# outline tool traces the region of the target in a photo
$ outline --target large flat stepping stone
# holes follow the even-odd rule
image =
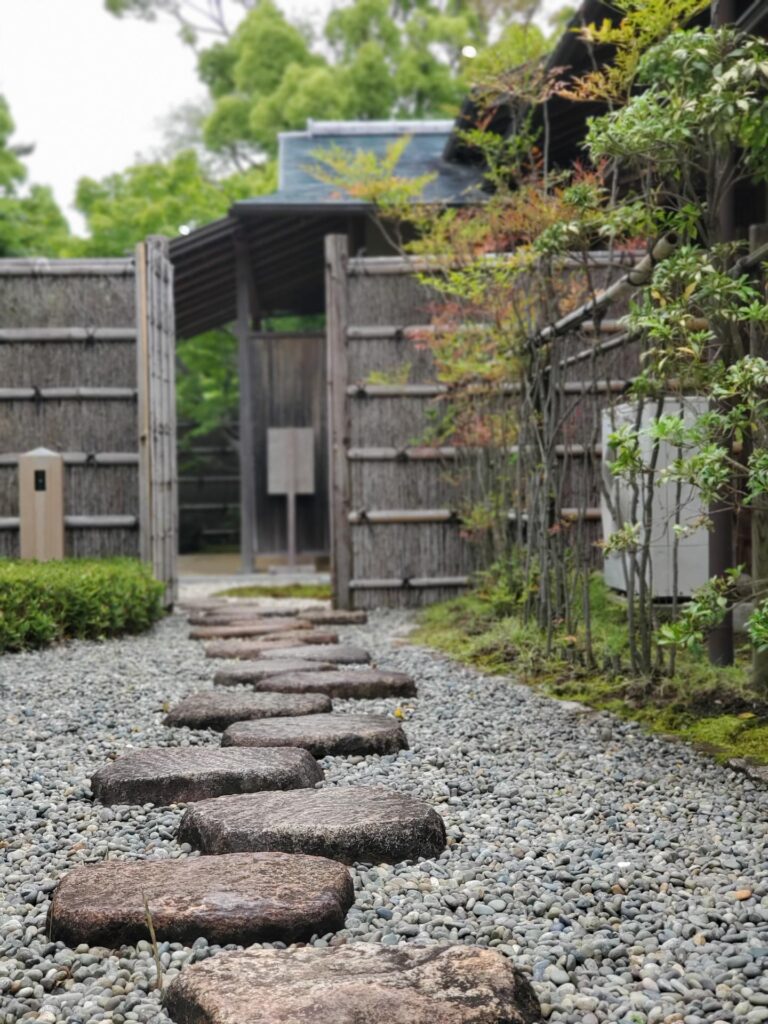
[[[285,854],[277,852],[136,862],[112,860],[76,868],[65,875],[54,892],[48,923],[52,941],[62,941],[73,948],[81,943],[112,948],[149,938],[145,901],[158,939],[190,944],[202,935],[210,943],[246,945],[262,941],[298,942],[341,928],[355,895],[348,869],[326,858]]]
[[[387,697],[402,698],[416,696],[417,690],[413,679],[405,673],[383,671],[376,669],[339,669],[334,671],[317,671],[313,670],[287,673],[249,681],[255,690],[297,694],[312,693],[326,694],[330,697],[368,699]]]
[[[330,711],[332,706],[331,698],[321,693],[298,694],[266,692],[232,692],[200,691],[189,696],[173,707],[163,721],[165,726],[223,730],[233,723],[263,718],[311,715]]]
[[[315,757],[395,753],[408,747],[406,736],[397,720],[386,715],[344,714],[315,714],[294,718],[290,717],[274,718],[258,721],[239,721],[227,728],[222,738],[222,747],[303,747]]]
[[[214,676],[214,685],[220,686],[253,685],[263,680],[290,673],[309,671],[318,672],[335,670],[338,666],[329,662],[316,662],[299,659],[284,659],[276,660],[268,657],[245,663],[237,663],[217,671]]]
[[[266,652],[272,660],[301,659],[311,661],[334,662],[338,664],[361,664],[371,662],[370,654],[362,648],[348,645],[320,644],[306,644],[291,646],[270,645]],[[233,658],[246,660],[263,657],[265,650],[265,645],[245,640],[224,640],[208,642],[205,646],[206,657],[225,658]]]
[[[280,619],[273,620],[244,618],[241,622],[221,624],[206,624],[197,626],[190,630],[189,637],[193,639],[201,639],[274,636],[284,634],[292,636],[304,631],[312,632],[313,624],[305,620],[293,619],[286,620]]]
[[[137,749],[104,765],[90,778],[94,797],[105,804],[138,804],[151,803],[159,805],[205,800],[226,794],[311,787],[323,778],[322,770],[313,757],[304,749],[292,748],[269,750],[255,748],[227,749],[200,747],[174,747]]]
[[[367,613],[361,610],[318,609],[313,609],[300,612],[298,617],[314,625],[362,625],[367,623],[368,619]]]
[[[272,634],[249,638],[237,638],[233,637],[217,639],[212,639],[206,644],[206,648],[224,644],[240,645],[241,649],[247,649],[249,657],[265,655],[276,649],[284,649],[289,646],[306,645],[314,646],[319,645],[334,645],[338,643],[339,638],[336,632],[308,629],[278,634]]]
[[[326,789],[230,796],[198,803],[188,808],[181,822],[177,838],[180,843],[187,842],[207,854],[268,850],[312,854],[346,862],[393,863],[419,857],[430,858],[439,855],[446,845],[445,827],[440,816],[424,802],[382,787],[337,787]]]
[[[178,1024],[349,1024],[536,1024],[541,1018],[541,1008],[529,980],[504,956],[494,950],[463,946],[440,946],[387,948],[366,943],[329,949],[308,947],[285,951],[254,949],[223,953],[189,967],[173,980],[165,994],[164,1003],[169,1016]]]

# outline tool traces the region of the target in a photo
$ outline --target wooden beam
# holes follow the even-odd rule
[[[349,444],[349,425],[346,395],[348,372],[347,360],[349,243],[346,235],[328,235],[325,240],[325,269],[329,445],[331,548],[331,558],[334,604],[341,609],[351,609],[352,546],[349,520],[350,506],[350,487],[347,451]]]
[[[256,524],[255,465],[253,428],[253,402],[251,361],[249,357],[249,342],[251,330],[252,290],[252,277],[249,251],[245,238],[238,233],[235,238],[236,272],[236,301],[237,315],[235,331],[238,341],[238,363],[240,392],[239,403],[239,445],[238,449],[240,476],[240,528],[241,568],[244,573],[253,573],[256,548]]]

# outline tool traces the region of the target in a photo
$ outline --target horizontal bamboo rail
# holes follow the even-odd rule
[[[456,510],[446,509],[415,509],[411,510],[381,509],[373,510],[361,509],[348,513],[349,525],[388,525],[418,523],[462,523],[462,514]],[[566,507],[560,510],[560,519],[575,521],[579,520],[596,521],[601,520],[601,508],[594,506],[584,508]],[[511,509],[507,514],[509,521],[517,521],[518,513]],[[528,513],[523,513],[521,518],[523,522],[528,521]]]
[[[361,447],[348,449],[347,458],[351,461],[388,461],[411,462],[454,460],[462,454],[471,454],[481,449],[468,446],[445,446],[443,447]],[[580,457],[591,455],[602,458],[602,449],[597,445],[590,451],[589,446],[574,443],[569,445],[559,444],[555,446],[555,455],[563,457],[567,456]],[[505,451],[515,455],[520,449],[518,445],[506,446]]]
[[[131,515],[94,515],[86,516],[72,515],[64,517],[64,526],[69,529],[90,529],[123,528],[132,529],[138,527],[138,517]],[[20,522],[19,517],[0,517],[0,530],[14,530],[19,528]]]
[[[405,275],[462,269],[463,264],[450,258],[393,256],[394,257],[356,257],[348,260],[348,272],[350,276],[382,276]],[[593,250],[585,257],[575,254],[557,261],[557,269],[577,269],[587,267],[622,267],[631,266],[645,255],[644,250],[617,252],[605,250]],[[484,258],[490,266],[509,260],[510,254],[487,254]]]
[[[433,324],[397,326],[393,325],[377,326],[360,326],[347,328],[347,337],[348,341],[417,340],[425,336],[435,337],[441,334],[479,334],[488,329],[488,325],[481,323],[468,323],[453,331],[441,330]],[[580,330],[586,333],[615,334],[626,330],[626,324],[623,318],[605,319],[597,323],[587,320],[581,325]]]
[[[378,385],[355,384],[346,386],[346,394],[351,398],[426,398],[437,397],[451,393],[452,389],[445,385],[418,384],[396,385]],[[624,393],[632,382],[624,380],[598,380],[596,381],[567,381],[562,386],[563,393],[568,394]],[[461,389],[470,393],[476,390],[478,394],[488,391],[509,395],[521,394],[522,390],[522,383],[512,383],[497,385],[479,383],[465,386]]]
[[[131,327],[107,328],[67,327],[34,327],[26,328],[0,329],[0,343],[19,343],[82,342],[86,343],[99,342],[118,342],[135,343],[137,335],[135,328]]]
[[[0,277],[9,276],[48,276],[67,277],[110,276],[132,276],[135,271],[134,259],[94,260],[49,260],[42,257],[32,259],[0,259]]]
[[[38,388],[0,388],[0,401],[49,400],[127,400],[136,401],[138,391],[134,388],[85,387]]]
[[[351,590],[402,589],[415,589],[465,587],[469,585],[470,580],[469,576],[457,576],[453,577],[378,578],[362,579],[352,579],[349,584]]]
[[[137,465],[139,460],[138,453],[124,452],[87,453],[82,452],[63,452],[61,453],[65,465],[119,466],[126,465]],[[0,453],[0,466],[13,466],[18,465],[19,453]]]

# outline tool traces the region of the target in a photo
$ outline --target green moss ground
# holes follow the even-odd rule
[[[220,597],[253,598],[285,598],[330,600],[332,595],[330,584],[277,584],[275,585],[267,585],[236,587],[218,592],[213,596]]]
[[[492,597],[474,593],[424,610],[418,630],[411,635],[412,642],[436,648],[457,660],[493,674],[512,674],[518,680],[557,698],[579,701],[597,709],[608,710],[624,718],[636,720],[654,732],[674,735],[709,751],[719,759],[744,756],[760,763],[768,763],[768,703],[751,689],[748,663],[744,654],[734,667],[722,669],[710,666],[703,651],[681,654],[675,679],[638,680],[620,672],[588,670],[579,663],[578,654],[583,639],[578,636],[563,638],[557,643],[558,653],[547,657],[539,630],[525,625]],[[609,664],[618,657],[627,666],[626,615],[623,603],[596,580],[592,589],[594,647],[598,665]],[[576,654],[573,662],[566,657],[568,647]]]

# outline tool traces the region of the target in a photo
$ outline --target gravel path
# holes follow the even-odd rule
[[[766,790],[678,744],[648,736],[633,725],[550,701],[520,686],[451,665],[425,650],[390,643],[407,623],[404,615],[380,612],[367,627],[342,630],[343,638],[369,647],[383,667],[411,672],[420,684],[420,697],[406,703],[411,750],[384,757],[326,758],[327,784],[382,783],[429,800],[445,818],[451,845],[436,861],[354,870],[357,899],[342,933],[317,939],[319,946],[349,941],[475,943],[499,947],[531,974],[549,1020],[576,1023],[757,1024],[768,1019],[768,866],[766,862]],[[0,987],[0,1022],[164,1022],[149,943],[114,951],[47,943],[45,925],[50,892],[63,869],[108,857],[179,857],[190,851],[173,840],[181,809],[103,808],[90,802],[88,778],[109,754],[137,745],[219,744],[218,734],[162,728],[163,704],[208,685],[218,664],[204,658],[201,644],[186,639],[187,625],[174,617],[146,636],[101,644],[78,643],[45,652],[0,658]],[[167,979],[184,964],[216,951],[201,939],[190,948],[165,943],[160,946]],[[337,701],[337,710],[389,712],[393,701]]]

